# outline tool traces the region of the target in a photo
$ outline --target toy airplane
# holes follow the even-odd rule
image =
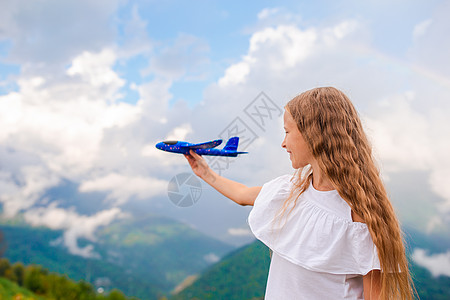
[[[239,137],[231,137],[227,142],[223,149],[214,149],[222,143],[222,139],[215,140],[207,142],[196,144],[180,141],[166,141],[160,142],[156,144],[156,148],[165,151],[184,154],[188,154],[191,149],[195,151],[199,155],[224,156],[236,157],[240,154],[244,154],[249,152],[241,152],[237,151],[239,141]]]

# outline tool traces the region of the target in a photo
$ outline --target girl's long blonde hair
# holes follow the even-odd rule
[[[292,99],[286,106],[286,110],[290,113],[297,124],[299,130],[308,145],[322,172],[329,178],[341,197],[349,204],[353,212],[360,216],[367,225],[377,250],[382,270],[381,275],[381,299],[412,299],[413,291],[413,286],[409,270],[400,226],[372,156],[371,146],[364,132],[359,116],[352,103],[344,93],[332,87],[322,87],[313,89],[305,92]],[[288,207],[288,202],[296,201],[298,195],[306,189],[312,177],[312,169],[301,176],[299,171],[295,184],[296,189],[286,201],[284,208]]]

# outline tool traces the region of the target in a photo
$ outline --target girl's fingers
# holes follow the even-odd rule
[[[190,155],[193,157],[197,160],[201,159],[201,156],[197,154],[194,150],[191,149],[190,151]]]
[[[185,154],[184,155],[188,162],[191,166],[192,167],[195,161],[195,160],[191,155]]]

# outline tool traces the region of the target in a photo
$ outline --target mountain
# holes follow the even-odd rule
[[[270,259],[269,249],[257,241],[239,249],[235,250],[230,246],[206,236],[186,225],[167,218],[156,216],[149,216],[140,218],[118,220],[109,226],[100,229],[96,234],[97,240],[93,242],[81,239],[77,242],[82,247],[92,243],[99,258],[86,258],[70,254],[60,242],[63,232],[42,228],[34,228],[19,222],[0,225],[0,230],[4,235],[7,245],[4,255],[12,263],[21,261],[26,265],[39,264],[53,272],[64,274],[74,280],[85,280],[93,284],[96,289],[100,287],[106,291],[116,288],[124,292],[128,296],[135,296],[141,299],[157,299],[168,295],[173,290],[178,291],[170,299],[263,299]],[[421,299],[450,299],[450,277],[442,276],[435,278],[425,269],[412,262],[411,267],[416,287]],[[450,248],[450,240],[423,234],[408,227],[405,235],[410,249],[409,254],[416,248],[426,249],[430,253],[442,253]],[[220,261],[212,265],[212,263],[227,253]]]
[[[82,247],[92,243],[100,258],[87,258],[70,254],[60,241],[63,234],[62,231],[30,227],[22,223],[0,225],[0,229],[3,233],[7,246],[4,256],[12,262],[21,262],[28,264],[39,264],[53,272],[63,273],[75,280],[85,280],[97,287],[101,287],[106,290],[117,288],[129,296],[134,296],[144,299],[156,299],[168,293],[187,276],[198,273],[206,268],[226,253],[232,250],[231,246],[211,238],[182,223],[166,218],[154,215],[135,219],[121,219],[97,231],[97,240],[93,242],[80,239],[78,242]]]
[[[418,265],[411,260],[411,270],[415,286],[421,300],[445,300],[450,299],[450,277],[442,275],[437,277],[432,276],[429,270]],[[424,234],[417,230],[411,227],[405,227],[405,239],[408,246],[407,251],[409,255],[417,248],[426,250],[428,254],[433,254],[444,253],[450,250],[450,236],[443,236],[440,234]]]
[[[171,300],[198,299],[225,299],[230,300],[255,299],[263,299],[270,260],[270,254],[268,248],[258,240],[253,243],[243,247],[233,252],[226,256],[218,263],[214,265],[207,270],[192,284],[171,298]]]
[[[163,217],[153,216],[149,218],[124,219],[104,228],[98,232],[98,241],[101,246],[101,255],[131,271],[135,274],[151,279],[166,291],[170,290],[188,275],[195,274],[217,261],[225,254],[230,252],[233,247],[203,234],[182,223]]]
[[[109,289],[115,287],[130,295],[135,295],[144,298],[149,297],[151,298],[158,297],[163,294],[163,290],[158,287],[157,283],[155,284],[131,273],[126,273],[123,267],[104,259],[86,258],[68,253],[66,248],[59,246],[52,246],[51,242],[59,239],[63,232],[59,231],[55,231],[45,228],[39,228],[8,226],[2,225],[0,229],[4,234],[7,246],[4,256],[9,259],[12,263],[18,262],[22,262],[26,265],[33,264],[41,265],[51,271],[66,275],[73,280],[85,280],[90,282],[99,288]]]
[[[243,247],[224,257],[221,261],[210,267],[189,285],[170,298],[171,300],[192,299],[236,299],[245,300],[250,299],[254,300],[259,299],[263,299],[270,260],[268,247],[256,240],[255,242]],[[450,299],[450,277],[445,276],[433,277],[429,271],[410,260],[411,264],[411,270],[416,290],[422,300],[438,300]],[[443,252],[450,248],[449,240],[423,234],[413,229],[408,228],[405,235],[407,243],[410,248],[409,255],[414,248],[429,249],[430,253],[439,252]]]

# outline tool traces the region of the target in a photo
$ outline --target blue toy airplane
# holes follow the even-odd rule
[[[240,154],[244,154],[249,152],[241,152],[237,151],[239,141],[239,137],[231,137],[228,141],[223,149],[214,149],[222,143],[222,139],[215,140],[203,143],[195,144],[190,143],[181,141],[166,141],[160,142],[156,144],[156,148],[165,151],[184,154],[188,154],[191,149],[200,155],[223,156],[237,157]]]

